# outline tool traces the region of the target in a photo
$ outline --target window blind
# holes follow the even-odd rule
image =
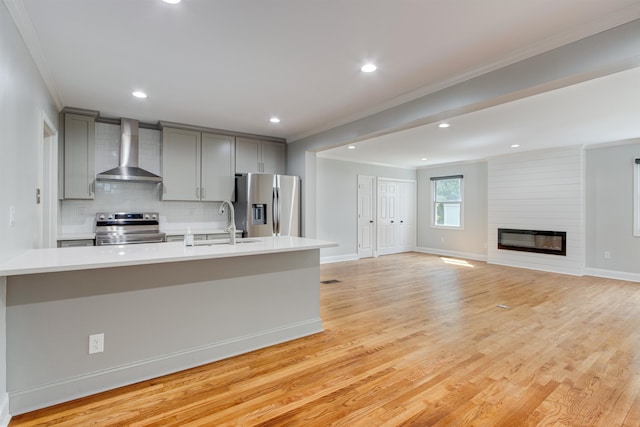
[[[451,179],[462,179],[463,177],[463,175],[449,175],[451,176],[432,177],[429,179],[432,181],[444,180]],[[638,162],[639,159],[635,160]]]

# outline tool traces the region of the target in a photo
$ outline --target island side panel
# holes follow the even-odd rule
[[[7,382],[11,413],[16,414],[217,360],[322,331],[319,295],[319,249],[229,258],[17,276],[9,277],[7,283]],[[105,333],[104,353],[88,355],[88,336]]]

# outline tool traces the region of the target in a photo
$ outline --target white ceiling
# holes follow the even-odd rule
[[[96,109],[106,116],[135,118],[147,122],[162,120],[285,138],[291,141],[382,110],[474,76],[635,19],[640,18],[639,0],[352,0],[183,0],[177,7],[155,0],[5,0],[46,82],[60,106]],[[371,162],[415,167],[425,164],[415,158],[425,156],[438,163],[488,157],[516,138],[524,148],[536,144],[591,141],[598,127],[609,136],[640,136],[629,130],[629,111],[617,110],[619,98],[612,97],[604,111],[579,100],[592,98],[588,91],[608,92],[606,84],[627,85],[639,74],[630,72],[452,119],[447,134],[428,126],[396,133],[362,143],[350,154]],[[358,69],[366,61],[374,61],[379,67],[375,73],[365,74]],[[547,103],[566,106],[559,115],[547,114]],[[625,106],[639,110],[626,85]],[[145,101],[131,97],[132,90],[143,90],[149,95]],[[273,114],[283,120],[278,124],[268,123]],[[616,116],[608,124],[602,116]],[[585,119],[592,126],[585,132]]]

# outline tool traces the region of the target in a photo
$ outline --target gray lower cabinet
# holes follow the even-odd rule
[[[194,201],[214,201],[231,200],[233,193],[235,166],[235,138],[231,136],[219,135],[189,130],[169,128],[165,127],[163,131],[162,151],[163,200]]]
[[[73,240],[58,240],[57,245],[59,248],[72,247],[77,247],[94,246],[95,242],[94,240],[90,239],[77,239]]]
[[[236,140],[236,173],[254,173],[285,174],[285,144],[276,142],[237,137]]]
[[[62,153],[63,185],[62,193],[64,199],[95,199],[95,117],[76,114],[65,113],[64,118],[64,140],[62,145],[63,155]]]

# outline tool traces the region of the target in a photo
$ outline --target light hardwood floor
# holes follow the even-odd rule
[[[13,418],[9,427],[36,425],[77,426],[95,425],[150,426],[260,426],[426,426],[437,425],[480,426],[640,426],[640,283],[561,275],[489,265],[483,262],[446,260],[432,255],[411,253],[321,266],[322,280],[337,279],[339,283],[321,285],[323,333],[175,374],[96,395]]]

